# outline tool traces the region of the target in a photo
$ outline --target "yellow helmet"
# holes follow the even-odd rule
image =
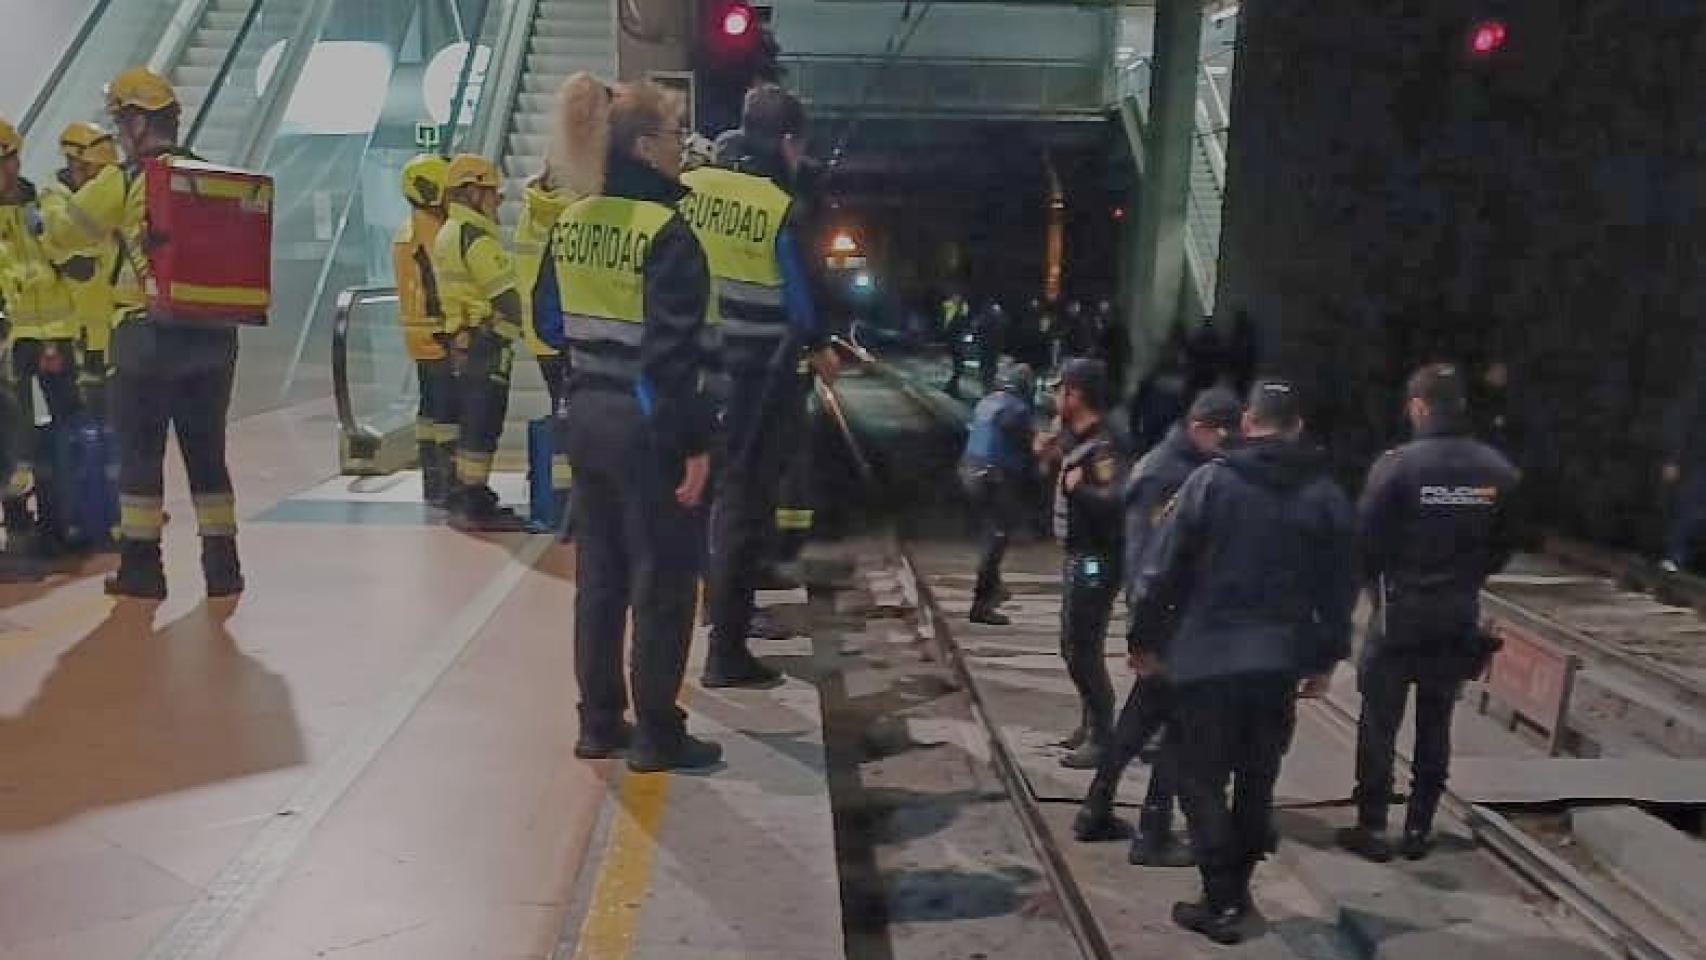
[[[15,127],[4,118],[0,118],[0,160],[15,155],[22,149],[22,139]]]
[[[64,129],[59,140],[62,153],[69,162],[82,161],[101,166],[114,165],[120,160],[112,134],[93,124],[85,122],[73,122]]]
[[[459,154],[449,162],[446,177],[446,188],[451,189],[468,186],[486,187],[496,189],[501,186],[496,166],[484,157],[472,154]]]
[[[415,156],[402,167],[402,191],[406,199],[412,204],[419,207],[433,207],[442,204],[450,161],[437,154],[426,153]]]
[[[172,86],[166,79],[144,67],[134,67],[121,73],[108,84],[106,91],[106,104],[109,112],[114,113],[127,108],[155,112],[179,105],[177,94]]]

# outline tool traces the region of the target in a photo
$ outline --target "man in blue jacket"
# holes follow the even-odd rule
[[[1165,675],[1141,679],[1133,686],[1117,722],[1110,749],[1105,754],[1073,826],[1079,841],[1117,840],[1131,834],[1129,826],[1113,815],[1118,786],[1127,766],[1163,727],[1164,740],[1153,758],[1149,786],[1129,856],[1131,863],[1146,866],[1192,866],[1189,849],[1176,841],[1173,831],[1178,734],[1177,725],[1171,723],[1173,691]],[[1217,457],[1237,432],[1243,407],[1235,394],[1225,388],[1213,388],[1200,394],[1184,417],[1133,468],[1125,488],[1125,568],[1133,577],[1142,570],[1146,550],[1175,495],[1195,470]],[[1128,636],[1128,647],[1134,654],[1146,645],[1160,647],[1165,639]]]
[[[1505,566],[1515,547],[1512,499],[1519,471],[1496,449],[1470,437],[1466,385],[1459,369],[1447,363],[1423,367],[1409,381],[1406,411],[1416,439],[1386,453],[1373,466],[1359,505],[1361,574],[1375,595],[1377,612],[1362,652],[1358,682],[1362,695],[1357,757],[1358,824],[1339,833],[1342,846],[1379,863],[1390,859],[1393,852],[1384,835],[1392,790],[1395,743],[1411,685],[1416,691],[1414,778],[1400,851],[1407,859],[1420,860],[1430,851],[1432,822],[1449,773],[1451,716],[1463,682],[1480,673],[1490,652],[1479,634],[1479,594],[1487,578]]]
[[[1001,579],[1001,566],[1012,532],[1026,515],[1021,497],[1028,477],[1037,470],[1031,450],[1035,432],[1033,407],[1034,377],[1030,366],[1018,363],[1003,375],[999,389],[989,393],[975,407],[959,469],[962,485],[979,522],[982,545],[969,620],[974,623],[1007,626],[1012,621],[996,609],[1008,593]]]
[[[1273,788],[1292,731],[1296,696],[1324,693],[1331,669],[1348,654],[1356,587],[1352,507],[1328,475],[1325,456],[1300,440],[1304,423],[1294,385],[1270,379],[1255,386],[1242,422],[1245,441],[1236,451],[1197,470],[1182,487],[1133,583],[1134,663],[1140,677],[1164,674],[1173,682],[1179,736],[1179,790],[1203,882],[1202,899],[1174,904],[1173,921],[1222,944],[1238,943],[1245,935],[1251,874],[1269,849]]]

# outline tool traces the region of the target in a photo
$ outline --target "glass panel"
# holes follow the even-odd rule
[[[414,365],[407,353],[397,314],[396,293],[374,293],[355,298],[350,309],[346,357],[351,406],[357,424],[382,435],[413,430],[418,402],[418,383]]]
[[[60,166],[57,143],[60,130],[75,120],[105,122],[104,93],[106,83],[123,68],[148,63],[181,5],[179,0],[111,0],[79,49],[70,53],[71,58],[57,82],[41,99],[41,107],[23,133],[27,139],[23,157],[23,169],[42,175]]]

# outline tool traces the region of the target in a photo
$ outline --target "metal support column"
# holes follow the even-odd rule
[[[1156,350],[1178,319],[1186,277],[1186,224],[1192,142],[1194,136],[1203,11],[1201,0],[1159,0],[1155,18],[1153,67],[1138,217],[1124,268],[1129,279],[1125,314],[1133,358],[1128,368],[1139,375],[1153,364]]]

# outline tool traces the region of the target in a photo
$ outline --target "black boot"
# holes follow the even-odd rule
[[[1398,853],[1405,859],[1411,861],[1418,861],[1426,858],[1432,851],[1434,844],[1430,833],[1426,831],[1406,829],[1398,848]]]
[[[968,620],[973,623],[995,626],[1011,626],[1011,619],[997,610],[993,600],[977,600],[973,605],[968,615]]]
[[[450,525],[455,529],[466,532],[518,532],[527,530],[527,523],[511,510],[501,505],[495,492],[488,487],[481,485],[464,487],[458,490],[450,506]]]
[[[1131,825],[1113,814],[1118,784],[1118,772],[1105,763],[1098,771],[1088,790],[1084,801],[1074,818],[1073,827],[1074,837],[1081,842],[1100,842],[1125,839],[1132,835]]]
[[[716,767],[722,760],[723,750],[719,744],[694,737],[684,731],[673,731],[665,733],[642,731],[637,734],[627,754],[627,764],[630,770],[637,773],[651,773],[675,771],[697,771]]]
[[[775,687],[784,682],[782,673],[766,664],[747,649],[744,643],[730,643],[712,635],[710,650],[701,678],[701,686],[712,689],[725,688],[742,688],[763,689]]]
[[[245,588],[245,582],[241,569],[235,536],[203,536],[202,541],[202,564],[209,598],[221,598],[235,596],[242,593]]]
[[[168,594],[158,541],[121,540],[119,549],[120,563],[118,571],[106,578],[104,588],[107,595],[150,600],[164,600]]]
[[[612,723],[589,723],[583,719],[583,724],[574,749],[575,756],[580,759],[591,760],[613,759],[626,755],[633,738],[632,726],[623,721]]]
[[[1354,827],[1340,829],[1335,836],[1337,844],[1342,848],[1375,863],[1387,863],[1393,858],[1393,850],[1383,830],[1359,825]]]
[[[441,460],[441,446],[435,442],[423,442],[418,445],[423,487],[423,500],[429,507],[444,507],[449,496],[450,479],[446,463]]]
[[[1205,875],[1203,899],[1195,902],[1177,902],[1173,907],[1172,918],[1178,926],[1202,935],[1219,944],[1234,945],[1242,941],[1245,934],[1245,922],[1250,911],[1249,896],[1240,885],[1249,875],[1241,867],[1225,874]]]
[[[1138,833],[1133,839],[1128,858],[1130,863],[1140,866],[1174,868],[1195,866],[1194,852],[1187,841],[1173,831],[1171,808],[1152,808],[1146,807],[1140,816]]]
[[[23,498],[7,499],[3,505],[5,540],[4,552],[12,556],[31,557],[38,555],[39,547],[36,522]]]

